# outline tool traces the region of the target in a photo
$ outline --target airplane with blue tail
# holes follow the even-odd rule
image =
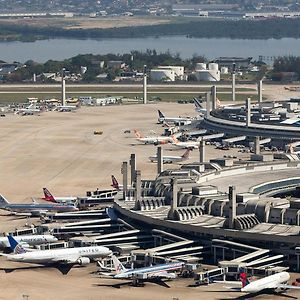
[[[83,266],[87,265],[93,260],[99,258],[104,258],[111,255],[113,253],[109,248],[102,246],[76,247],[72,248],[53,249],[45,250],[33,250],[29,251],[22,246],[13,236],[10,235],[7,237],[11,248],[14,254],[8,254],[0,253],[0,256],[5,256],[8,261],[28,263],[39,264],[45,266],[57,266],[64,275],[75,265]]]

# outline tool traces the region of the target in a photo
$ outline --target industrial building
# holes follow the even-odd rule
[[[245,58],[237,57],[221,57],[214,59],[213,62],[218,64],[221,67],[228,67],[229,69],[233,69],[232,68],[235,63],[236,70],[237,69],[243,68],[244,69],[249,67],[251,63],[252,59],[252,57]]]

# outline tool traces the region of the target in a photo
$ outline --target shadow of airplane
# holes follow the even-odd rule
[[[128,281],[120,283],[106,284],[94,284],[94,286],[110,287],[115,288],[121,288],[121,286],[125,286],[140,287],[144,287],[146,282],[156,284],[166,288],[170,288],[170,287],[166,282],[162,280],[153,279],[150,279],[146,280],[139,280],[139,282],[137,283],[132,282],[134,281]]]
[[[284,297],[292,299],[297,299],[299,298],[289,295],[282,293],[284,292],[266,291],[262,291],[257,293],[245,294],[237,297],[219,298],[217,299],[220,300],[239,300],[254,299],[259,296],[268,295],[270,295]],[[224,290],[214,290],[212,291],[203,291],[206,293],[224,293]],[[228,291],[231,292],[241,292],[239,291]],[[271,298],[275,299],[277,298],[273,297]]]
[[[11,268],[0,268],[0,271],[4,271],[6,273],[11,273],[16,271],[27,270],[39,269],[50,268],[54,268],[60,271],[61,274],[66,275],[70,272],[69,271],[75,266],[72,264],[52,264],[50,265],[32,266],[19,267]]]

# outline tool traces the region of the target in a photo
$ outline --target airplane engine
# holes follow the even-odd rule
[[[89,264],[90,263],[90,259],[87,257],[81,257],[83,258],[79,258],[77,262],[79,263],[77,264],[84,266]]]

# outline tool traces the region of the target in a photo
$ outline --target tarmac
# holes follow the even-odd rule
[[[83,107],[77,111],[68,113],[46,112],[38,116],[24,116],[8,115],[0,120],[1,127],[0,136],[0,193],[13,202],[30,202],[31,197],[42,197],[42,188],[47,187],[57,196],[84,196],[85,191],[100,188],[110,188],[110,175],[115,174],[121,183],[120,169],[122,161],[128,161],[131,153],[137,154],[137,167],[141,170],[143,179],[155,178],[157,165],[149,162],[148,157],[156,153],[156,147],[152,145],[142,145],[133,138],[133,134],[125,134],[124,130],[140,129],[146,136],[152,129],[159,135],[163,130],[161,125],[156,125],[158,108],[168,116],[196,116],[193,104],[160,103],[160,104],[95,107]],[[86,267],[74,267],[66,277],[57,270],[52,268],[33,267],[34,265],[6,262],[4,258],[0,258],[1,299],[95,299],[117,298],[122,299],[152,299],[158,295],[161,299],[235,299],[243,294],[229,291],[224,283],[201,287],[187,287],[193,284],[193,279],[181,279],[168,282],[171,288],[166,288],[147,282],[145,287],[133,287],[126,285],[115,288],[108,285],[123,282],[95,277],[92,273],[98,269],[94,263]],[[3,233],[27,223],[34,223],[36,219],[29,220],[19,216],[7,216],[7,212],[0,212],[0,227]],[[228,153],[209,146],[206,153],[208,159],[222,156]],[[181,155],[184,151],[164,144],[165,155]],[[189,162],[197,161],[200,153],[194,149]],[[273,295],[256,296],[256,299],[274,299]],[[236,149],[232,149],[230,154],[243,156]],[[94,129],[103,131],[103,135],[94,135]],[[300,295],[292,291],[289,295]],[[19,268],[13,271],[6,268]],[[279,296],[275,299],[285,299]]]

